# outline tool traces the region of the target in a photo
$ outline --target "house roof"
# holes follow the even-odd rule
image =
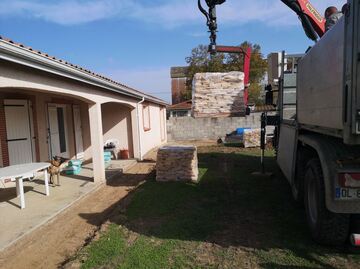
[[[191,110],[192,106],[192,100],[187,100],[187,101],[180,103],[169,106],[168,105],[168,110]]]
[[[6,60],[22,64],[46,71],[78,80],[95,85],[108,90],[133,97],[141,99],[143,98],[148,101],[162,105],[169,105],[163,100],[135,89],[109,78],[93,72],[80,66],[71,63],[47,54],[9,39],[0,36],[0,59]]]

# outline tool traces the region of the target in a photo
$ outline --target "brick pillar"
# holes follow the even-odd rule
[[[6,121],[4,105],[4,100],[2,99],[0,99],[0,137],[1,151],[3,162],[3,167],[11,165],[10,164],[9,157],[8,145],[6,140],[7,140]]]

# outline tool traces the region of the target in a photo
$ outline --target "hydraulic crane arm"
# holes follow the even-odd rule
[[[325,31],[325,20],[322,16],[314,7],[308,0],[280,0],[285,4],[297,14],[302,23],[305,32],[308,37],[316,42],[319,36],[320,39],[324,35]]]
[[[314,7],[309,0],[280,0],[285,4],[297,14],[302,23],[305,32],[308,37],[313,40],[316,41],[324,35],[325,31],[325,19],[321,15]],[[216,44],[217,21],[216,12],[216,6],[222,4],[227,0],[205,0],[206,3],[210,11],[206,11],[201,4],[201,0],[198,0],[198,6],[201,12],[203,13],[207,20],[207,25],[211,34],[210,37],[210,48],[215,48]]]
[[[216,46],[216,39],[217,25],[216,6],[216,5],[220,5],[224,3],[226,0],[205,0],[206,3],[209,8],[208,12],[203,8],[201,4],[201,0],[198,0],[198,7],[202,14],[203,13],[207,20],[207,25],[211,34],[210,37],[210,46]]]

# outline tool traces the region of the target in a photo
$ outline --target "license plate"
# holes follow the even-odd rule
[[[347,200],[353,200],[360,199],[360,189],[358,188],[336,188],[336,199]]]

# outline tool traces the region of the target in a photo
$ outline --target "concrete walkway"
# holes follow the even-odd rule
[[[64,210],[49,222],[35,230],[11,246],[0,252],[0,268],[5,269],[13,269],[44,268],[48,269],[61,267],[61,263],[76,253],[79,248],[83,246],[88,238],[92,237],[102,223],[104,223],[116,207],[129,192],[138,186],[139,183],[146,179],[149,173],[153,170],[155,163],[150,162],[136,164],[125,170],[123,174],[115,176],[105,184],[104,184],[76,203]],[[7,231],[2,228],[1,232]]]
[[[13,244],[27,234],[49,221],[61,212],[77,201],[98,188],[100,184],[96,184],[92,182],[92,165],[88,164],[83,167],[81,174],[73,176],[66,176],[62,175],[60,181],[60,186],[50,186],[50,196],[45,196],[45,189],[43,179],[36,179],[33,181],[25,181],[24,185],[26,208],[21,210],[19,206],[20,202],[18,197],[16,197],[16,189],[14,183],[9,183],[5,184],[5,188],[0,188],[0,251]],[[106,176],[109,180],[125,170],[136,164],[136,160],[117,160],[110,163],[106,170]]]

